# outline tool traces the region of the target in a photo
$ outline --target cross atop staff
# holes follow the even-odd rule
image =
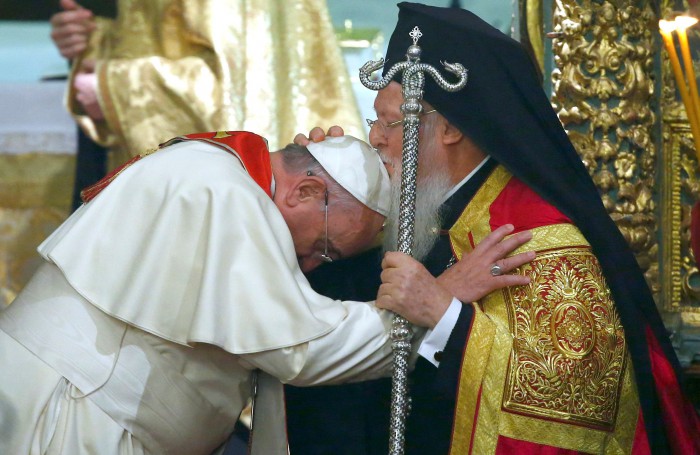
[[[404,101],[400,108],[403,115],[403,146],[401,172],[401,196],[400,201],[398,247],[399,251],[412,256],[413,247],[415,216],[416,185],[418,166],[418,151],[420,116],[423,110],[421,102],[426,73],[430,75],[442,89],[452,92],[462,89],[467,83],[467,71],[462,64],[442,62],[446,70],[459,78],[456,83],[448,83],[434,67],[420,62],[421,49],[417,42],[423,34],[416,25],[409,34],[413,42],[408,48],[406,54],[407,60],[394,65],[388,70],[383,78],[377,81],[370,81],[371,74],[384,66],[384,58],[366,63],[359,69],[359,77],[364,86],[373,90],[379,90],[387,86],[398,72],[402,72],[402,92]],[[404,445],[405,422],[410,406],[407,380],[408,370],[408,363],[411,347],[412,330],[407,320],[397,314],[393,320],[391,335],[394,361],[392,388],[390,432],[390,454],[396,455],[404,454]]]

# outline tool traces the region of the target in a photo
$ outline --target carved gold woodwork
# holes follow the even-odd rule
[[[700,275],[689,246],[690,207],[700,196],[700,175],[685,111],[676,94],[674,80],[658,36],[658,19],[648,2],[637,0],[607,1],[579,0],[552,0],[552,30],[555,36],[552,43],[552,56],[555,66],[552,76],[553,88],[553,105],[599,189],[606,208],[632,247],[656,298],[665,311],[680,312],[686,324],[700,326]],[[655,55],[661,55],[660,93],[656,93],[653,81]],[[663,0],[660,6],[661,17],[668,17],[679,5],[674,0]],[[660,106],[662,136],[653,137],[655,120],[653,108]],[[700,45],[700,35],[690,29],[691,47]]]
[[[657,19],[648,1],[631,1],[554,0],[551,26],[555,36],[552,47],[555,68],[552,75],[554,107],[599,190],[605,206],[632,248],[652,290],[657,298],[660,290],[654,192],[657,159],[655,145],[651,133],[655,123],[655,116],[652,109],[654,98],[654,34]]]
[[[663,104],[663,136],[661,161],[665,164],[661,174],[660,215],[665,225],[661,228],[662,248],[662,275],[664,309],[668,311],[679,311],[685,313],[684,320],[695,325],[700,325],[700,275],[690,248],[690,210],[693,202],[700,197],[700,175],[687,119],[681,106],[672,99],[665,99]],[[668,81],[672,75],[664,74],[664,92]]]

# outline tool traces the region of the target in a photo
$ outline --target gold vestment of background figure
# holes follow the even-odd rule
[[[295,134],[316,125],[343,124],[350,135],[363,136],[349,81],[335,37],[325,1],[315,0],[230,2],[226,0],[190,1],[155,0],[147,2],[119,0],[117,19],[100,19],[83,59],[95,59],[101,105],[106,118],[105,122],[94,122],[82,112],[70,92],[68,96],[69,108],[85,131],[98,142],[109,146],[112,151],[111,168],[128,158],[175,136],[196,132],[220,130],[250,130],[266,137],[272,150],[289,143]]]

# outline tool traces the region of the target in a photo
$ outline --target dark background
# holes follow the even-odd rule
[[[57,12],[61,9],[59,5],[59,0],[0,0],[0,20],[48,21],[53,13]],[[114,17],[116,0],[79,0],[78,3],[99,15],[110,17]]]
[[[59,0],[0,0],[0,20],[31,20],[44,21],[48,20],[53,13],[59,10]]]

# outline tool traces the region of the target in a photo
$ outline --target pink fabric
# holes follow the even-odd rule
[[[651,451],[650,449],[642,412],[640,410],[636,427],[632,450],[632,455],[650,455]]]
[[[511,455],[515,454],[522,455],[577,455],[583,453],[575,450],[564,449],[515,439],[510,438],[503,436],[499,436],[495,453],[497,455]]]

